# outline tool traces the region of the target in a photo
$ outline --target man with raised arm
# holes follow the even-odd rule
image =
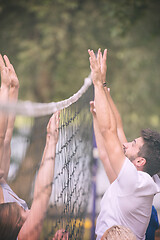
[[[123,141],[126,141],[120,117],[108,91],[105,81],[107,50],[105,49],[103,57],[100,48],[96,57],[93,51],[88,50],[90,57],[91,76],[94,85],[95,95],[94,102],[91,102],[91,112],[93,113],[94,127],[99,154],[110,182],[111,184],[104,195],[101,202],[101,210],[97,220],[96,229],[97,239],[99,240],[107,229],[115,225],[122,225],[130,228],[139,240],[145,239],[145,234],[150,218],[153,199],[154,196],[160,189],[158,184],[159,182],[158,176],[151,177],[160,171],[160,134],[149,129],[142,130],[140,137],[129,143],[122,144]]]

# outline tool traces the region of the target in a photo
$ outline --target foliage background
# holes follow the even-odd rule
[[[159,0],[66,0],[5,0],[0,0],[0,28],[1,32],[0,41],[0,52],[9,56],[15,67],[20,80],[20,99],[41,102],[59,101],[69,97],[77,91],[83,84],[83,79],[90,73],[87,49],[90,48],[96,51],[100,47],[103,49],[108,47],[108,67],[107,80],[111,89],[112,95],[122,115],[123,120],[126,133],[129,139],[136,137],[139,133],[140,129],[144,127],[150,127],[160,130],[160,122],[159,115],[160,111],[159,104],[160,100],[159,87],[160,68],[159,65],[160,49],[159,45],[160,35],[160,7]]]
[[[0,0],[0,53],[8,55],[15,68],[20,81],[20,92],[19,99],[37,102],[46,102],[59,101],[69,97],[79,90],[83,83],[84,78],[90,74],[87,48],[90,48],[96,51],[100,46],[102,50],[108,48],[108,63],[107,80],[113,98],[118,107],[122,117],[126,134],[129,140],[138,136],[142,128],[150,127],[160,131],[160,109],[159,105],[160,101],[159,87],[160,75],[160,49],[159,45],[160,41],[160,4],[159,0]],[[36,167],[41,158],[45,141],[45,129],[48,119],[35,119],[32,137],[32,141],[27,151],[26,158],[23,162],[18,173],[11,186],[15,192],[29,203],[30,201],[30,192],[34,179]]]

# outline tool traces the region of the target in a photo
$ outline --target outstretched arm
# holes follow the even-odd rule
[[[97,115],[98,125],[101,133],[104,139],[104,143],[107,151],[110,162],[111,165],[117,177],[119,173],[124,162],[125,157],[117,134],[117,125],[115,116],[109,102],[108,95],[105,91],[103,87],[103,82],[101,68],[101,52],[99,48],[97,58],[95,56],[94,52],[89,50],[90,60],[91,73],[94,86],[95,90],[95,106]],[[106,61],[107,54],[107,50],[104,50],[103,60]]]
[[[50,197],[52,188],[52,185],[54,173],[54,166],[55,160],[56,146],[58,139],[59,114],[60,113],[55,113],[50,119],[50,120],[47,127],[47,133],[46,144],[41,164],[38,173],[35,184],[34,196],[33,201],[29,215],[27,219],[22,227],[18,236],[18,240],[38,240],[42,229],[43,221],[47,210]]]
[[[5,137],[4,142],[4,149],[2,159],[1,169],[2,168],[4,172],[4,179],[7,180],[10,165],[11,149],[11,142],[13,131],[15,119],[15,115],[14,114],[10,114],[8,117],[8,123]],[[10,62],[7,56],[4,56],[7,68],[9,69],[10,84],[9,97],[9,101],[12,102],[16,102],[18,98],[19,86],[19,82],[13,66]]]
[[[1,80],[0,98],[0,102],[3,103],[3,102],[6,103],[8,101],[9,95],[10,77],[9,79],[9,70],[5,65],[5,64],[1,55],[0,56],[0,62]],[[2,177],[3,173],[2,175],[3,170],[2,165],[2,160],[4,149],[4,143],[7,127],[8,119],[8,115],[5,113],[1,112],[0,115],[0,166],[1,172],[0,177]]]
[[[111,108],[115,117],[116,122],[117,126],[117,131],[119,139],[121,143],[122,144],[126,142],[127,142],[127,141],[123,128],[122,120],[119,112],[112,98],[110,93],[110,89],[108,88],[107,87],[106,78],[107,66],[106,62],[107,54],[102,55],[101,50],[100,53],[100,57],[101,71],[101,75],[104,88],[106,94]]]

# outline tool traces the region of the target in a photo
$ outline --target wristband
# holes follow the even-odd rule
[[[107,83],[105,81],[103,84],[103,87],[107,87]]]

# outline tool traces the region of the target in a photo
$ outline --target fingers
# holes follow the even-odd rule
[[[105,49],[103,55],[103,61],[105,61],[106,63],[107,57],[107,49]]]
[[[5,64],[2,56],[0,53],[0,71],[1,71],[5,68]]]
[[[4,66],[4,67],[1,71],[1,86],[2,84],[8,87],[10,86],[9,70],[8,68]]]
[[[97,63],[102,66],[103,65],[107,64],[106,63],[107,57],[107,49],[105,49],[103,55],[102,54],[100,47],[98,50],[97,57],[96,59],[96,57],[93,50],[88,49],[88,52],[90,56],[89,60],[90,60],[91,67],[93,67],[94,64]]]
[[[59,123],[60,119],[59,115],[60,117],[60,111],[58,111],[52,115],[48,123],[47,128],[47,133],[49,133],[53,134],[58,133]]]
[[[103,55],[102,56],[101,65],[104,65],[102,66],[106,65],[107,57],[107,49],[105,49]]]
[[[90,108],[93,109],[95,107],[94,102],[95,101],[90,101]]]
[[[90,110],[92,114],[95,114],[96,112],[95,106],[95,102],[94,101],[90,101]]]
[[[15,74],[16,78],[17,77],[15,71],[15,70],[13,66],[10,62],[9,58],[5,55],[4,54],[4,58],[6,65],[13,74]]]
[[[9,68],[11,64],[8,57],[5,55],[4,54],[4,59],[7,67]]]
[[[102,52],[100,50],[100,63],[102,66]]]
[[[4,78],[8,77],[9,79],[9,69],[6,67],[4,67],[1,73],[2,79],[3,82]]]
[[[50,118],[48,123],[47,126],[47,133],[49,131],[51,120],[51,118]]]
[[[58,130],[60,118],[60,111],[59,111],[55,113],[56,127]]]
[[[99,47],[97,55],[97,61],[100,66],[101,62],[101,49]]]
[[[89,58],[91,66],[93,66],[97,61],[95,54],[93,50],[88,49],[88,52],[90,56],[90,58]]]
[[[65,229],[62,229],[58,230],[55,234],[53,239],[51,240],[68,240],[69,238],[69,233],[64,230]]]
[[[96,59],[96,57],[93,50],[88,49],[88,52],[91,58]]]

